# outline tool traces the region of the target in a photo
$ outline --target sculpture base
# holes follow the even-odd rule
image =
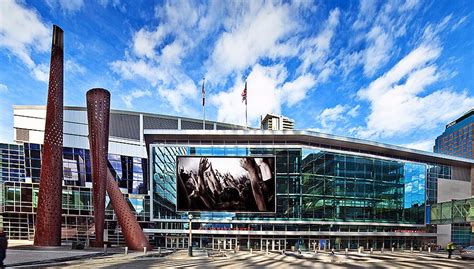
[[[92,247],[99,248],[103,248],[105,244],[106,246],[107,244],[107,242],[98,242],[94,240],[91,240],[89,244],[91,248]]]

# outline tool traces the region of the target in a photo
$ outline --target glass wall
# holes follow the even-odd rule
[[[135,157],[112,154],[108,154],[109,167],[119,186],[125,192],[133,194],[148,194],[148,164],[146,159]],[[69,186],[86,186],[86,182],[92,183],[91,168],[91,162],[89,150],[77,148],[63,147],[63,171],[64,185]],[[23,178],[29,178],[33,183],[38,183],[40,179],[41,159],[41,144],[24,143],[24,162],[24,168]],[[10,167],[14,163],[10,159]]]
[[[271,155],[276,157],[276,174],[277,210],[276,215],[268,215],[232,214],[233,217],[240,219],[246,218],[315,220],[334,221],[380,222],[395,223],[424,224],[425,206],[426,165],[422,164],[358,156],[349,154],[324,151],[307,147],[296,148],[226,147],[179,147],[159,146],[153,147],[152,172],[154,181],[153,192],[153,217],[179,218],[184,215],[176,214],[174,210],[176,201],[175,178],[175,167],[176,155],[245,156]]]
[[[23,181],[25,177],[25,173],[24,164],[25,164],[24,157],[24,149],[22,145],[6,144],[0,144],[0,181]]]

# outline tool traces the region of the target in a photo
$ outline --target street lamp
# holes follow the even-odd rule
[[[192,257],[193,256],[192,249],[192,218],[193,218],[192,214],[190,214],[188,215],[189,223],[189,233],[188,250],[188,256]]]

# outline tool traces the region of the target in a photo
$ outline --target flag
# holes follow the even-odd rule
[[[205,106],[205,90],[204,83],[205,79],[203,77],[202,86],[202,106]]]
[[[241,95],[242,97],[242,102],[245,102],[243,101],[247,102],[247,81],[245,84],[245,87]]]

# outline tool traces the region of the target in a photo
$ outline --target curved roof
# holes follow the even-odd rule
[[[165,143],[172,144],[174,140],[177,145],[186,141],[190,143],[209,144],[218,145],[220,140],[225,145],[263,144],[284,145],[306,145],[329,149],[347,151],[405,160],[430,163],[444,164],[467,167],[474,165],[474,160],[418,150],[414,149],[372,141],[303,130],[285,130],[281,131],[261,130],[161,130],[148,129],[144,130],[145,140],[147,144],[160,143]]]

